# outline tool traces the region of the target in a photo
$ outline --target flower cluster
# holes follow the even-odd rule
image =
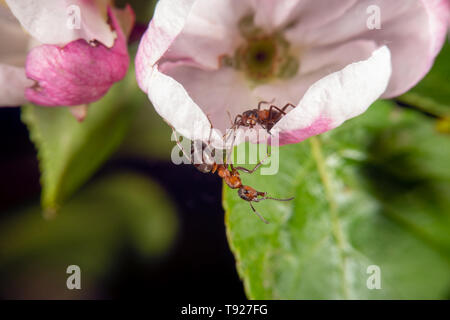
[[[26,0],[22,1],[6,0],[6,5],[0,5],[0,34],[5,44],[0,53],[0,106],[18,106],[28,101],[43,106],[74,106],[83,105],[100,99],[114,83],[122,79],[128,70],[129,60],[126,35],[134,23],[134,13],[129,5],[124,10],[114,9],[107,1],[81,0],[66,1],[54,0],[39,1],[35,0]]]
[[[450,5],[448,0],[277,0],[160,0],[147,30],[141,40],[135,63],[138,84],[148,95],[156,110],[170,125],[187,138],[207,140],[211,126],[223,132],[232,127],[234,119],[263,101],[271,101],[275,107],[290,104],[296,106],[270,127],[265,136],[258,135],[256,140],[279,134],[281,144],[295,143],[338,126],[346,120],[361,114],[377,99],[397,96],[409,90],[429,71],[445,39],[448,27]],[[81,106],[100,99],[113,84],[125,77],[129,64],[127,37],[134,22],[134,14],[129,6],[121,10],[115,8],[110,0],[7,0],[0,5],[0,34],[5,44],[0,52],[0,106],[15,106],[30,102],[43,106]],[[213,133],[213,140],[221,140],[223,134]],[[236,144],[245,138],[237,136]],[[375,17],[369,8],[375,8]]]
[[[375,1],[363,0],[277,0],[160,0],[152,20],[141,42],[136,61],[136,76],[141,89],[146,92],[158,113],[181,134],[191,139],[197,138],[206,139],[212,121],[213,127],[223,131],[231,127],[230,119],[256,106],[261,101],[271,101],[279,107],[292,102],[296,107],[271,128],[270,134],[279,134],[281,144],[295,143],[338,126],[346,120],[362,113],[378,98],[390,98],[404,93],[417,83],[429,70],[444,41],[449,17],[449,2],[445,0],[406,0],[402,1],[380,0]],[[369,21],[373,18],[367,8],[375,6],[380,14],[380,28],[369,28]]]

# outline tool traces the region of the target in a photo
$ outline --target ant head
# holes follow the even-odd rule
[[[253,187],[243,185],[243,186],[239,188],[238,193],[238,194],[243,200],[251,202],[259,202],[265,200],[286,201],[290,201],[294,199],[294,197],[283,199],[270,197],[266,192],[259,192],[252,188]]]
[[[249,110],[244,112],[241,114],[245,117],[249,117],[254,116],[256,115],[256,111],[254,110]]]
[[[238,191],[238,195],[241,196],[239,197],[246,201],[254,201],[258,199],[258,196],[265,196],[265,193],[263,193],[259,192],[252,188],[253,187],[243,185]]]
[[[213,170],[213,166],[212,164],[204,163],[200,163],[202,164],[195,165],[196,169],[203,173],[208,173],[212,171]]]

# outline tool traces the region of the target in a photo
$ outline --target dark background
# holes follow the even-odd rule
[[[174,201],[179,221],[179,230],[174,244],[168,252],[155,258],[144,260],[126,245],[122,248],[112,268],[100,281],[100,285],[94,292],[82,293],[69,298],[130,298],[187,299],[245,299],[242,283],[239,279],[235,267],[235,262],[226,240],[223,210],[221,204],[221,195],[222,187],[220,179],[215,176],[200,173],[193,167],[186,165],[177,166],[169,162],[120,156],[116,155],[108,161],[92,180],[116,171],[131,171],[153,179],[160,184]],[[28,130],[20,120],[20,108],[0,108],[0,186],[0,225],[14,214],[16,209],[26,205],[39,203],[40,194],[39,170],[36,152],[28,136]],[[1,272],[0,277],[0,295],[2,299],[45,298],[58,298],[44,289],[24,292],[19,289],[23,282],[17,282],[18,288],[11,289],[15,282],[14,272]],[[8,286],[1,285],[8,282]]]

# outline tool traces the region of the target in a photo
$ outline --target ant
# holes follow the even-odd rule
[[[172,127],[173,132],[176,140],[177,145],[180,149],[185,157],[200,171],[204,173],[217,173],[219,177],[223,179],[228,186],[232,189],[238,189],[238,194],[240,198],[250,203],[250,206],[253,211],[264,223],[268,224],[269,222],[261,215],[257,212],[252,203],[253,202],[259,202],[265,200],[288,201],[292,200],[295,198],[280,199],[271,197],[265,192],[260,192],[249,186],[243,185],[240,176],[239,171],[251,174],[257,170],[269,156],[269,152],[263,160],[262,160],[251,170],[241,167],[234,167],[232,163],[227,164],[228,154],[224,158],[223,164],[216,163],[215,159],[215,149],[211,154],[206,151],[211,145],[209,140],[207,144],[203,142],[201,147],[202,155],[202,161],[199,165],[193,162],[195,150],[193,144],[191,147],[191,156],[189,157],[186,153],[177,135],[176,130]],[[210,137],[211,137],[212,125],[211,123]],[[229,151],[232,151],[233,147],[232,145]]]
[[[252,109],[244,112],[236,116],[234,122],[232,120],[232,125],[231,129],[236,129],[240,127],[248,127],[251,129],[258,124],[269,133],[272,128],[283,116],[287,114],[286,111],[288,107],[296,108],[296,106],[291,103],[288,103],[281,109],[274,105],[270,105],[269,109],[265,109],[261,110],[261,104],[270,104],[274,101],[269,102],[265,101],[260,101],[258,105],[257,109]]]

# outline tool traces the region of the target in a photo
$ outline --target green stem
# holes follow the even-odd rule
[[[347,285],[347,264],[345,250],[345,242],[339,218],[338,209],[337,204],[335,200],[331,182],[327,171],[325,161],[322,152],[321,142],[318,137],[314,136],[309,139],[311,144],[312,154],[317,164],[317,166],[321,180],[324,186],[326,197],[329,204],[332,227],[332,232],[340,252],[341,264],[341,268],[343,283],[342,290],[344,299],[349,299],[350,297],[349,289]]]

